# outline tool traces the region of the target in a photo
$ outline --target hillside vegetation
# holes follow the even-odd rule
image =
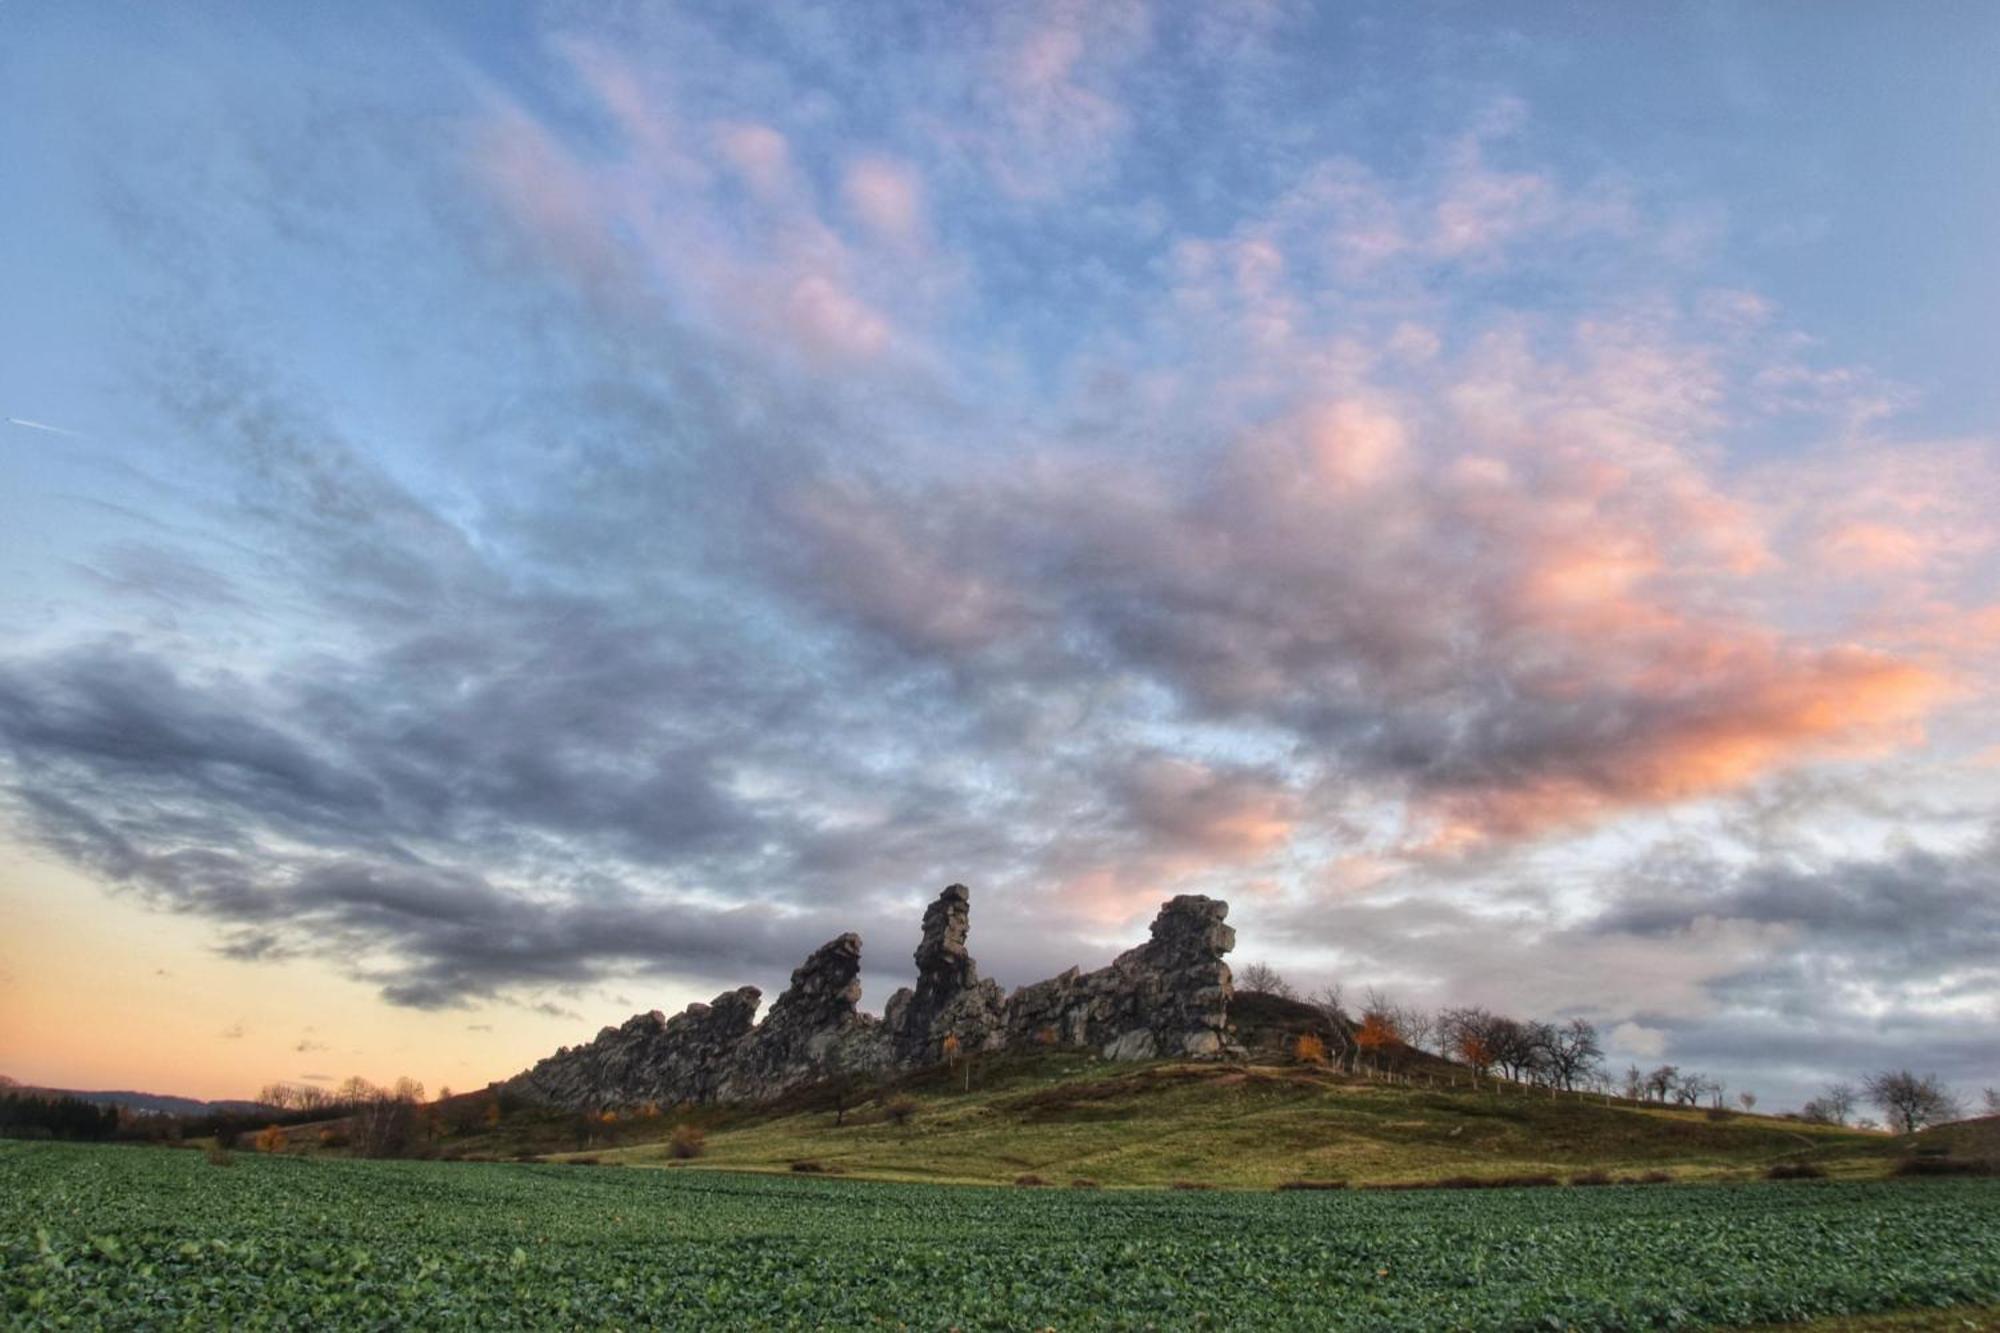
[[[1295,1064],[1110,1064],[1072,1055],[986,1061],[971,1070],[938,1069],[842,1108],[825,1088],[762,1111],[701,1108],[587,1126],[576,1117],[530,1112],[512,1115],[492,1130],[446,1143],[447,1154],[474,1157],[546,1156],[689,1169],[792,1171],[798,1163],[856,1177],[1001,1184],[1029,1175],[1057,1185],[1081,1179],[1106,1185],[1268,1188],[1299,1180],[1384,1184],[1470,1177],[1665,1174],[1684,1180],[1750,1178],[1776,1163],[1812,1162],[1833,1177],[1886,1175],[1902,1146],[1890,1136],[1769,1118],[1484,1085],[1479,1089],[1384,1081]],[[698,1125],[705,1139],[698,1156],[676,1158],[668,1141],[676,1125]]]

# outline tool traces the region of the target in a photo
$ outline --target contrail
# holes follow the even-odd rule
[[[89,439],[84,434],[56,426],[31,420],[9,417],[6,423],[16,426],[56,434],[62,436],[81,439]]]

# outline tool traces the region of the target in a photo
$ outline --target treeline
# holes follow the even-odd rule
[[[73,1097],[51,1097],[20,1093],[0,1094],[0,1137],[75,1140],[108,1140],[117,1136],[121,1121],[119,1108],[103,1106]]]
[[[1301,1040],[1297,1054],[1304,1058],[1327,1061],[1356,1073],[1394,1069],[1399,1051],[1427,1052],[1464,1066],[1473,1082],[1497,1076],[1513,1084],[1556,1091],[1595,1093],[1723,1113],[1732,1101],[1726,1083],[1719,1078],[1666,1063],[1647,1071],[1630,1065],[1620,1080],[1607,1068],[1597,1027],[1580,1017],[1558,1022],[1518,1019],[1473,1005],[1432,1010],[1397,1003],[1381,989],[1369,988],[1357,1016],[1348,1010],[1342,987],[1333,984],[1304,997],[1269,965],[1253,962],[1238,979],[1237,988],[1306,1004],[1320,1013],[1327,1036]],[[1855,1085],[1836,1082],[1787,1117],[1810,1122],[1880,1129],[1878,1122],[1853,1115],[1863,1101],[1879,1109],[1889,1128],[1903,1133],[1963,1118],[1965,1105],[1934,1075],[1895,1070],[1878,1072]],[[1744,1089],[1732,1099],[1746,1113],[1758,1106],[1757,1094]],[[1985,1114],[2000,1114],[2000,1089],[1984,1090]]]

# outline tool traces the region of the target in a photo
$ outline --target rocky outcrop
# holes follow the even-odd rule
[[[1118,957],[1109,967],[1085,974],[1073,968],[1059,976],[1018,990],[1007,1002],[1004,1021],[1009,1045],[1035,1044],[1095,1048],[1108,1060],[1177,1057],[1212,1058],[1236,1052],[1228,1036],[1227,1009],[1232,990],[1231,972],[1222,957],[1234,946],[1234,930],[1225,924],[1227,904],[1204,896],[1182,895],[1163,905],[1152,926],[1150,941]]]
[[[948,1036],[962,1052],[1059,1047],[1091,1049],[1106,1059],[1218,1058],[1240,1054],[1227,1026],[1232,980],[1224,956],[1235,944],[1225,902],[1201,896],[1181,895],[1162,905],[1147,941],[1096,972],[1070,971],[1004,996],[994,981],[982,979],[969,949],[969,890],[952,884],[927,908],[916,958],[917,985],[897,991],[880,1020],[859,1011],[861,939],[850,932],[831,941],[806,958],[761,1023],[752,1025],[761,992],[746,986],[668,1019],[656,1011],[604,1030],[586,1046],[562,1049],[506,1083],[505,1089],[541,1104],[584,1110],[688,1102],[759,1102],[837,1075],[878,1075],[937,1064]]]
[[[816,950],[797,970],[762,1024],[734,1050],[715,1099],[740,1103],[767,1100],[793,1088],[837,1074],[881,1068],[888,1060],[879,1020],[859,1013],[861,941],[857,934],[846,933]]]
[[[921,942],[914,955],[919,977],[915,990],[901,989],[889,1000],[884,1019],[893,1056],[900,1065],[919,1066],[937,1062],[947,1036],[955,1038],[960,1050],[970,1052],[992,1048],[1003,1041],[1004,996],[996,982],[982,980],[966,945],[969,928],[969,889],[954,883],[926,911]]]
[[[634,1016],[619,1028],[605,1027],[589,1045],[560,1050],[506,1084],[507,1089],[536,1102],[575,1109],[596,1110],[654,1102],[664,1105],[718,1099],[738,1048],[752,1031],[761,991],[748,986],[719,995],[709,1004],[693,1004],[669,1020],[658,1011]]]

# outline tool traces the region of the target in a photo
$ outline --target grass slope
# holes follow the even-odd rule
[[[767,1112],[695,1111],[707,1134],[707,1150],[692,1168],[783,1171],[804,1160],[853,1175],[891,1179],[1003,1184],[1028,1173],[1059,1184],[1081,1177],[1107,1185],[1162,1186],[1184,1181],[1219,1187],[1266,1188],[1297,1179],[1343,1179],[1356,1184],[1420,1181],[1453,1176],[1668,1172],[1677,1179],[1746,1178],[1779,1161],[1812,1160],[1836,1178],[1885,1174],[1899,1145],[1887,1136],[1745,1115],[1714,1121],[1707,1113],[1581,1096],[1388,1084],[1292,1065],[1107,1064],[1069,1055],[987,1063],[966,1087],[961,1076],[938,1071],[903,1086],[919,1105],[909,1124],[898,1126],[874,1101],[849,1112],[840,1126],[829,1103],[809,1097]],[[621,1124],[583,1153],[632,1165],[664,1165],[672,1117]],[[529,1122],[455,1145],[460,1154],[500,1156],[580,1147],[564,1128]]]

